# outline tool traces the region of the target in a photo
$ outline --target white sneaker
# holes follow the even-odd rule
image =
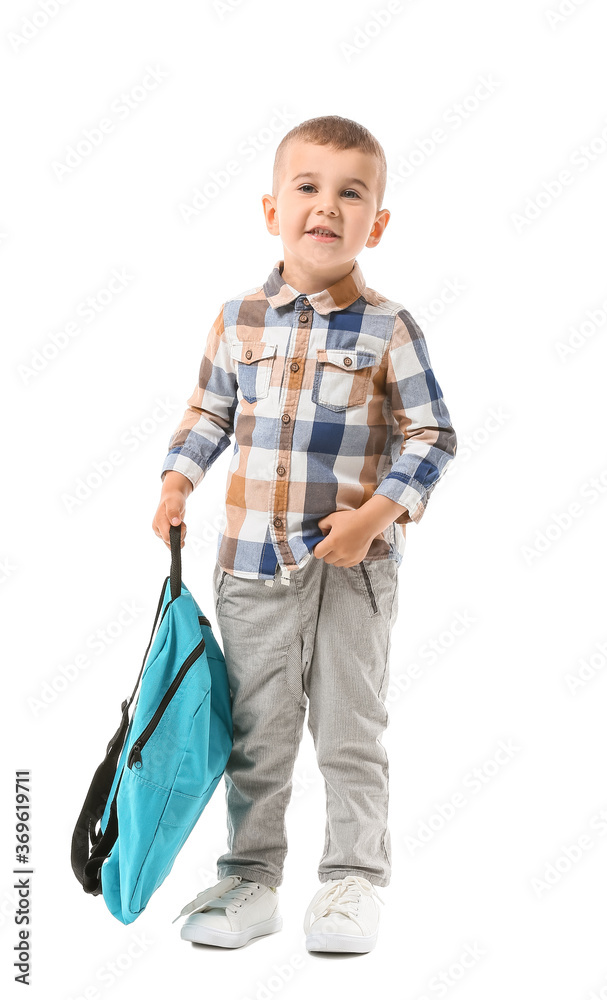
[[[281,930],[284,922],[278,912],[278,894],[275,890],[237,875],[229,875],[214,886],[198,894],[196,898],[186,905],[173,923],[183,915],[189,914],[181,929],[181,938],[189,941],[225,947],[239,947],[245,944],[252,938]]]
[[[342,879],[330,880],[323,884],[311,901],[304,919],[304,930],[306,934],[306,947],[308,951],[351,952],[370,952],[376,943],[379,912],[375,899],[383,904],[374,887],[366,878],[349,875]]]

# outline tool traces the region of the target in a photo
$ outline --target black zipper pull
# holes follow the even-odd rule
[[[127,761],[129,767],[132,768],[134,764],[139,768],[142,766],[142,760],[140,750],[140,744],[136,743],[132,747],[129,756],[128,763]]]

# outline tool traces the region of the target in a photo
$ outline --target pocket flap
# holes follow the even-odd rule
[[[317,353],[318,361],[331,363],[349,371],[355,370],[375,365],[376,364],[377,356],[375,352],[357,349],[352,350],[340,349],[324,349],[318,348]]]
[[[250,364],[265,358],[273,357],[276,353],[277,345],[269,343],[257,341],[239,341],[231,345],[231,358],[245,364]]]

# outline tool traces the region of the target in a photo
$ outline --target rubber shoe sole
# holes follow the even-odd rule
[[[377,931],[373,935],[368,936],[344,935],[333,933],[311,933],[306,936],[306,947],[308,951],[368,953],[373,949],[377,940]]]
[[[270,934],[282,930],[283,920],[280,914],[267,920],[255,923],[240,931],[223,931],[210,927],[202,922],[195,921],[198,914],[191,914],[181,930],[181,938],[193,942],[231,948],[241,947],[253,938]]]

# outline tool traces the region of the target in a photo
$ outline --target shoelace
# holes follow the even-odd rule
[[[355,876],[347,876],[342,880],[330,881],[319,890],[312,900],[306,912],[304,920],[304,930],[307,935],[313,921],[327,915],[332,912],[340,912],[352,918],[363,932],[363,928],[356,918],[361,893],[375,897],[379,902],[384,903],[377,893],[374,886],[368,880]]]
[[[226,904],[226,908],[234,903],[242,905],[251,892],[251,884],[241,885],[243,881],[242,876],[229,875],[215,886],[200,893],[189,903],[184,906],[179,915],[171,922],[174,923],[182,916],[202,910],[208,902],[220,899]]]

